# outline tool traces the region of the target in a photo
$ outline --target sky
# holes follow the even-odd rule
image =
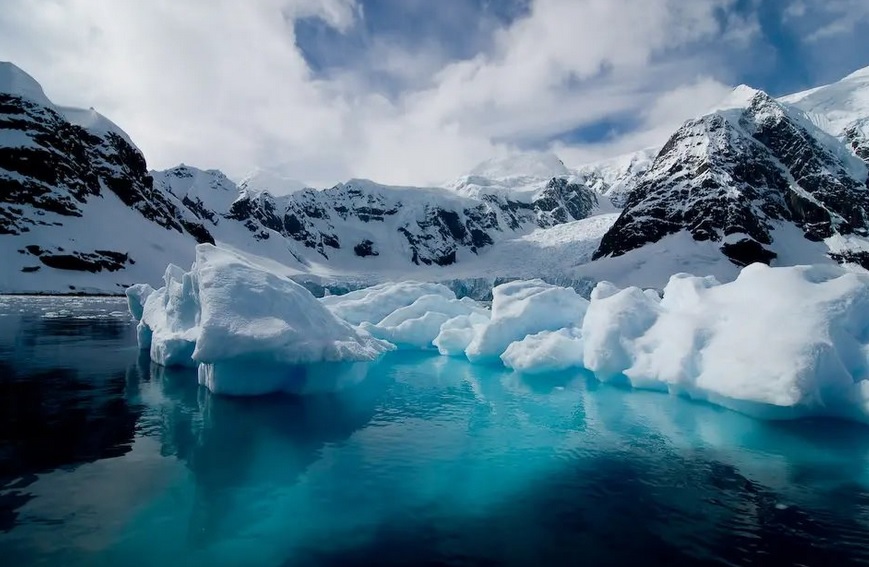
[[[127,131],[155,170],[181,164],[220,169],[237,180],[259,167],[320,187],[357,177],[404,185],[440,184],[455,178],[485,159],[531,150],[554,151],[569,167],[661,144],[685,120],[712,107],[740,82],[780,95],[834,81],[869,64],[869,0],[232,0],[4,0],[0,16],[0,60],[10,60],[36,78],[56,104],[95,108]]]

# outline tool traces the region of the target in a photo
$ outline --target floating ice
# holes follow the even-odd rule
[[[139,322],[142,318],[144,309],[144,304],[147,298],[155,291],[153,287],[148,284],[134,284],[126,289],[125,293],[127,298],[129,311],[135,320]]]
[[[522,340],[530,334],[581,325],[589,303],[572,289],[551,285],[539,280],[509,282],[494,288],[491,319],[488,324],[479,328],[465,351],[470,361],[481,361],[487,359],[497,359],[511,343]]]
[[[425,295],[420,297],[410,305],[395,310],[375,325],[363,323],[361,327],[376,337],[390,341],[400,346],[407,346],[421,349],[432,348],[434,340],[438,337],[444,324],[454,318],[475,315],[488,319],[488,311],[470,298],[456,299],[449,299],[443,295]]]
[[[325,296],[319,300],[338,317],[354,325],[358,325],[365,322],[373,324],[379,323],[388,315],[403,307],[409,306],[422,297],[428,295],[436,295],[448,300],[455,299],[455,295],[450,289],[443,285],[434,283],[424,283],[408,281],[397,283],[386,283],[340,295]]]
[[[267,271],[248,262],[242,257],[207,244],[197,246],[196,260],[189,273],[173,265],[166,270],[165,286],[151,293],[145,301],[140,326],[140,347],[149,347],[152,360],[161,365],[199,365],[199,380],[215,392],[240,395],[254,395],[277,391],[301,393],[332,389],[354,379],[359,374],[351,363],[372,360],[392,346],[355,329],[333,315],[302,286],[283,276]],[[131,305],[132,312],[139,302],[138,291],[133,291]]]
[[[440,354],[448,356],[465,356],[465,351],[477,333],[489,323],[489,314],[473,313],[469,315],[459,316],[449,320],[442,325],[437,336],[431,343],[438,349]]]
[[[573,327],[554,331],[546,331],[528,336],[521,340],[510,344],[500,358],[507,367],[529,374],[558,371],[573,367],[581,367],[583,363],[583,343],[580,329]]]
[[[170,264],[164,273],[164,286],[150,293],[142,303],[137,295],[142,289],[132,292],[128,299],[133,317],[137,314],[132,310],[142,304],[142,313],[137,330],[139,345],[141,349],[148,349],[152,360],[162,366],[195,366],[192,356],[200,330],[197,324],[198,310],[198,302],[193,273],[185,273],[180,267]]]
[[[599,379],[690,396],[765,418],[789,418],[821,414],[869,421],[869,274],[835,266],[805,266],[774,268],[758,264],[745,268],[734,282],[722,284],[710,277],[673,275],[662,293],[599,283],[587,302],[572,289],[547,284],[539,280],[511,282],[494,288],[491,312],[471,299],[458,300],[446,286],[412,282],[389,284],[317,300],[299,284],[209,245],[200,245],[190,273],[170,265],[159,291],[136,285],[127,292],[131,312],[140,317],[140,343],[159,364],[198,364],[200,381],[218,393],[256,394],[274,391],[307,392],[341,387],[361,373],[359,366],[398,344],[406,348],[437,348],[442,355],[465,355],[470,361],[498,361],[519,372],[530,373],[585,367]]]
[[[594,295],[583,327],[584,365],[604,380],[622,374],[635,387],[662,389],[709,401],[761,417],[782,418],[816,415],[865,418],[867,414],[869,331],[869,275],[831,266],[801,266],[775,269],[758,263],[745,268],[734,282],[722,285],[709,278],[675,275],[666,287],[660,303],[634,289]]]

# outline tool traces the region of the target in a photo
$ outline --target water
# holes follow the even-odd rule
[[[578,372],[528,379],[500,369],[424,354],[395,353],[372,365],[366,382],[349,392],[320,398],[227,399],[213,396],[196,385],[194,372],[165,372],[140,357],[123,303],[113,299],[0,298],[0,565],[254,566],[337,565],[869,565],[869,428],[840,422],[763,423],[725,410],[672,397],[602,386]]]

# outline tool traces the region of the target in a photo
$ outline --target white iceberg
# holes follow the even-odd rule
[[[376,337],[389,341],[401,347],[411,347],[421,349],[432,348],[434,340],[440,335],[442,326],[451,320],[460,317],[470,317],[474,315],[488,319],[488,311],[470,298],[456,299],[434,294],[421,296],[410,305],[396,309],[375,325],[366,322],[360,326]]]
[[[722,284],[710,277],[673,275],[662,293],[631,287],[623,290],[604,282],[597,285],[588,302],[571,289],[547,284],[539,280],[511,282],[494,288],[491,311],[471,299],[458,300],[446,286],[412,282],[389,284],[318,300],[294,281],[247,262],[244,257],[201,244],[190,272],[169,265],[160,290],[135,285],[127,291],[131,314],[140,318],[139,341],[157,364],[198,364],[200,381],[217,393],[252,394],[281,391],[302,393],[339,388],[365,374],[364,364],[396,346],[424,349],[435,347],[443,355],[465,355],[473,362],[498,361],[523,374],[586,368],[600,379],[702,399],[763,418],[789,418],[813,415],[869,420],[869,273],[830,265],[775,268],[757,264],[745,268],[734,282]]]
[[[548,284],[540,280],[510,282],[494,288],[490,323],[477,329],[465,352],[469,360],[476,362],[500,357],[511,343],[522,340],[529,335],[544,331],[556,331],[563,328],[581,325],[589,303],[572,289]]]
[[[661,389],[702,399],[761,417],[780,418],[820,415],[865,419],[867,412],[866,394],[869,390],[869,275],[833,266],[805,266],[775,268],[756,263],[744,269],[734,283],[720,284],[709,278],[699,278],[682,274],[671,277],[660,302],[634,288],[613,293],[605,286],[593,296],[582,330],[585,366],[605,380],[622,375],[635,387]]]
[[[478,332],[490,322],[490,314],[486,312],[459,316],[445,322],[441,326],[438,334],[432,343],[438,350],[440,354],[447,356],[465,356],[465,351]]]
[[[436,295],[448,300],[456,299],[454,292],[442,284],[407,281],[395,283],[385,283],[348,293],[344,295],[332,295],[321,298],[320,302],[338,317],[354,325],[365,323],[376,324],[400,308],[409,306],[423,296]]]
[[[507,367],[527,374],[532,374],[559,371],[570,368],[583,366],[583,344],[581,331],[574,327],[553,331],[545,331],[528,336],[521,340],[510,344],[500,358]]]
[[[278,391],[302,393],[333,389],[358,378],[358,368],[349,363],[370,361],[394,346],[358,330],[336,317],[302,286],[285,277],[268,271],[247,261],[243,257],[208,244],[197,245],[194,266],[186,273],[172,265],[166,271],[165,286],[149,294],[144,303],[140,325],[140,347],[149,349],[153,361],[162,365],[199,365],[199,380],[214,392],[238,395],[255,395]],[[131,313],[139,302],[139,290],[131,292]]]

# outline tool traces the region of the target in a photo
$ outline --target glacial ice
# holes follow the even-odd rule
[[[364,374],[358,365],[394,348],[436,349],[443,355],[467,357],[471,362],[498,362],[521,373],[564,371],[569,368],[588,369],[599,379],[708,401],[760,417],[777,419],[819,415],[869,420],[869,275],[864,271],[831,265],[772,268],[758,263],[744,268],[735,281],[723,284],[711,277],[673,275],[662,293],[600,282],[586,301],[573,290],[535,280],[511,282],[495,287],[491,309],[466,297],[460,300],[444,285],[410,282],[387,284],[318,300],[299,284],[209,245],[199,245],[193,268],[187,272],[170,265],[159,290],[136,286],[127,291],[130,310],[139,319],[140,343],[157,363],[198,365],[200,382],[217,392],[250,395],[276,391],[301,393],[338,388]]]
[[[545,283],[541,280],[514,281],[496,287],[493,291],[491,321],[478,329],[465,351],[468,359],[474,362],[498,358],[512,342],[522,340],[528,335],[543,331],[554,331],[562,328],[580,325],[588,305],[587,301],[570,288],[565,288]]]
[[[506,367],[528,374],[532,374],[559,371],[574,367],[581,367],[583,363],[583,342],[580,330],[576,326],[555,331],[545,331],[527,336],[521,340],[511,343],[500,357]]]
[[[130,286],[124,291],[127,298],[129,311],[135,320],[140,321],[142,318],[146,299],[155,291],[153,287],[148,284],[135,284]]]
[[[432,343],[438,350],[440,354],[447,356],[464,356],[467,348],[478,332],[490,322],[489,314],[473,313],[469,315],[458,316],[447,321],[441,326],[438,334]]]
[[[400,308],[409,306],[422,297],[428,295],[437,295],[449,300],[456,298],[454,292],[442,284],[406,281],[397,283],[385,283],[355,291],[342,295],[332,295],[321,298],[320,301],[335,315],[353,325],[357,325],[367,322],[375,325]]]
[[[393,345],[374,338],[337,318],[303,287],[289,279],[249,263],[243,257],[208,244],[197,245],[195,262],[189,273],[171,265],[167,268],[163,287],[151,293],[144,302],[140,324],[140,348],[149,348],[151,359],[162,366],[199,365],[199,381],[215,392],[237,395],[254,395],[277,391],[301,393],[333,389],[353,380],[359,373],[352,363],[372,360]],[[130,292],[131,311],[134,316],[142,288]]]
[[[419,349],[431,348],[441,331],[442,326],[452,319],[462,317],[470,317],[474,315],[488,319],[488,311],[471,298],[450,299],[442,295],[422,295],[410,305],[398,308],[375,325],[367,322],[361,323],[361,328],[367,331],[374,336],[391,342],[402,347],[411,347]]]

